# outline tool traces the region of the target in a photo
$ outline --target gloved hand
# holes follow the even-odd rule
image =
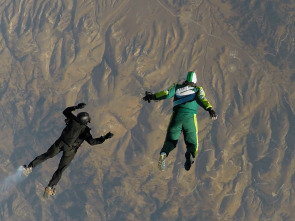
[[[208,108],[207,111],[209,112],[211,119],[216,120],[217,118],[216,112],[211,108]]]
[[[85,107],[87,105],[84,103],[79,103],[76,107],[76,109],[81,109]]]
[[[110,132],[108,132],[105,136],[104,134],[104,138],[107,139],[112,138],[114,134]]]
[[[146,95],[142,98],[144,101],[148,101],[149,104],[151,100],[155,100],[156,99],[155,94],[153,94],[150,92],[146,91],[145,94]]]

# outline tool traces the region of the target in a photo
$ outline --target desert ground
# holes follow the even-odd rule
[[[1,0],[0,5],[0,138],[0,184],[21,165],[26,164],[49,148],[59,136],[65,124],[62,112],[65,108],[83,102],[87,104],[84,110],[91,115],[91,133],[95,138],[112,131],[115,137],[97,146],[91,146],[85,142],[58,184],[56,197],[45,201],[41,198],[44,189],[58,165],[61,154],[36,167],[27,179],[0,192],[0,220],[16,221],[64,220],[109,221],[294,221],[295,165],[294,157],[295,129],[295,3],[291,1],[250,0],[246,1],[221,0],[32,0]],[[199,151],[195,163],[190,171],[183,170],[185,146],[182,135],[176,149],[166,158],[166,172],[160,172],[157,167],[159,152],[162,147],[172,110],[172,100],[147,103],[141,100],[146,91],[156,92],[167,88],[174,83],[183,81],[186,71],[194,70],[198,76],[198,85],[203,87],[207,98],[217,113],[219,119],[213,122],[203,108],[198,109]]]

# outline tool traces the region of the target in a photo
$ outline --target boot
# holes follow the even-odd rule
[[[56,191],[54,187],[49,187],[48,185],[45,189],[43,196],[44,198],[48,199],[50,195],[51,196],[52,196],[56,194]]]
[[[185,170],[189,171],[191,167],[192,164],[194,163],[193,158],[193,157],[190,152],[186,152],[185,155],[186,160],[184,166]]]
[[[24,176],[28,176],[32,171],[33,168],[31,167],[26,166],[28,165],[23,165],[23,174]]]
[[[168,155],[164,152],[163,151],[160,155],[158,162],[158,167],[160,171],[164,171],[165,169],[165,160],[167,156]]]

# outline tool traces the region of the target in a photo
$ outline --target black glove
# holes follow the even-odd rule
[[[150,92],[146,91],[145,94],[146,95],[142,98],[144,101],[148,101],[149,104],[151,100],[155,100],[156,98],[155,94],[153,94]]]
[[[104,137],[103,135],[104,139],[108,139],[113,137],[114,134],[110,132],[108,132]]]
[[[76,109],[81,109],[85,107],[87,105],[84,103],[79,103],[76,107]]]
[[[211,108],[208,108],[207,111],[209,112],[211,119],[216,120],[217,118],[216,112]]]

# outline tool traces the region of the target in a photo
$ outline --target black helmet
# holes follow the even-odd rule
[[[82,112],[78,113],[77,117],[79,121],[81,124],[85,124],[90,123],[91,119],[88,113],[86,112]]]

